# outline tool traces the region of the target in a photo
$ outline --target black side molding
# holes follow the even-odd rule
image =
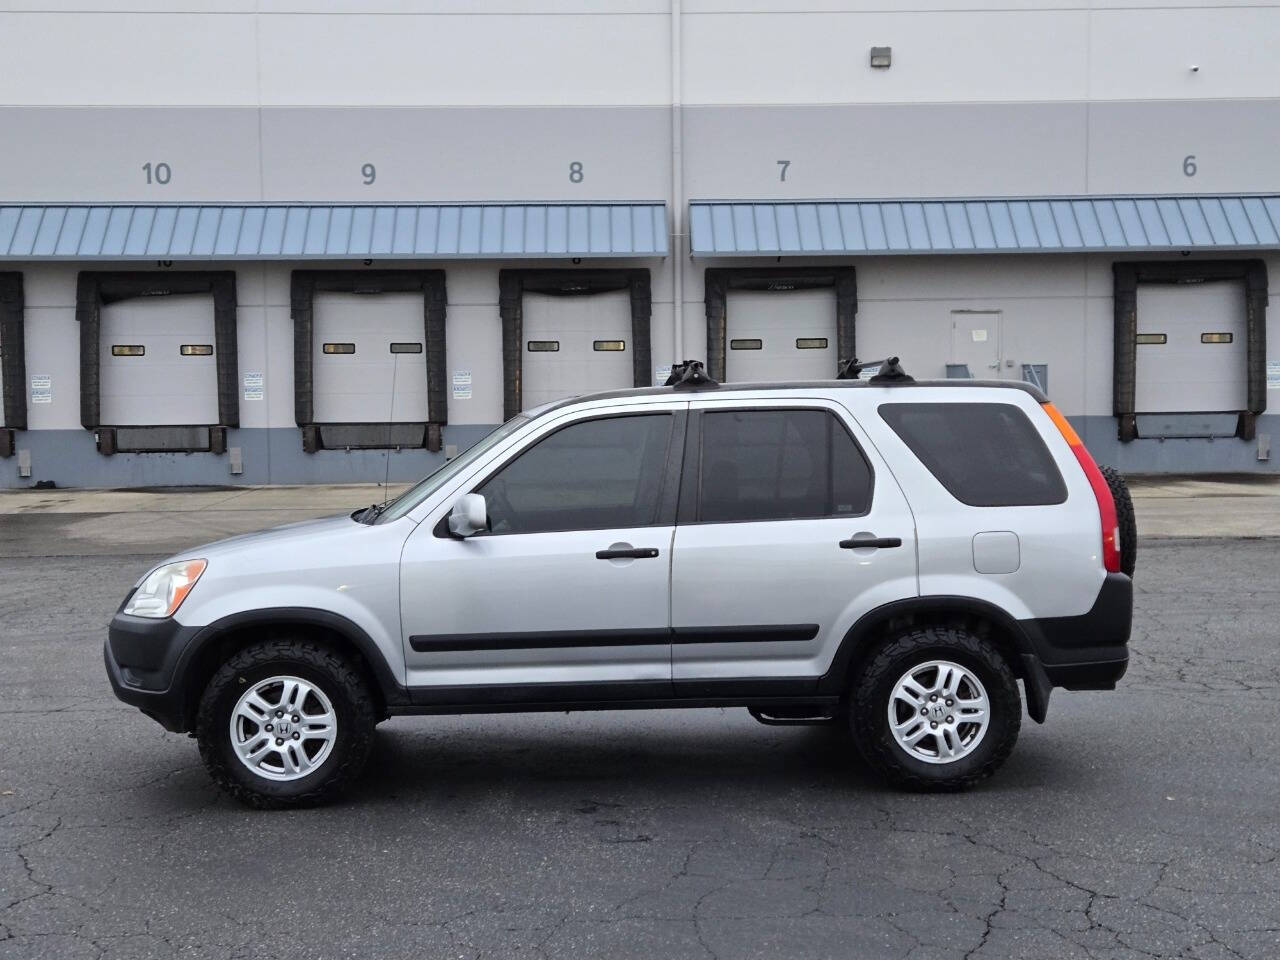
[[[599,631],[555,631],[508,633],[429,635],[415,635],[410,637],[410,647],[417,652],[460,652],[587,647],[654,645],[670,643],[670,631],[666,628]]]
[[[751,625],[712,627],[681,627],[674,630],[673,643],[805,642],[814,639],[819,631],[819,624],[784,624],[780,625]]]
[[[820,626],[816,624],[785,624],[781,625],[756,625],[636,629],[595,631],[549,631],[504,633],[413,635],[408,639],[414,652],[465,652],[532,649],[552,649],[586,647],[635,646],[676,643],[801,642],[811,640],[817,636]]]

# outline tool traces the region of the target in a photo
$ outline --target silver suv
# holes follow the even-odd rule
[[[694,363],[677,366],[670,386],[577,397],[519,415],[387,505],[223,541],[184,552],[141,577],[111,622],[104,658],[115,694],[171,730],[193,732],[212,778],[253,807],[296,805],[328,797],[361,772],[378,722],[392,715],[662,707],[746,707],[763,723],[838,723],[870,764],[901,785],[931,788],[965,787],[991,774],[1014,748],[1023,709],[1043,723],[1052,688],[1112,689],[1127,667],[1135,538],[1130,500],[1117,474],[1098,468],[1068,423],[1034,387],[1019,383],[968,381],[914,382],[892,359],[872,378],[799,383],[716,384]]]

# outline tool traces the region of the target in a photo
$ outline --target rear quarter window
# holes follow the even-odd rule
[[[953,497],[966,505],[986,507],[1062,504],[1068,495],[1061,473],[1030,419],[1021,409],[1009,403],[888,403],[878,406],[879,415]]]

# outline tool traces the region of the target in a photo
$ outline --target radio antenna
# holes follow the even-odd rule
[[[390,408],[387,423],[386,445],[384,450],[385,468],[383,484],[384,488],[383,509],[389,501],[389,484],[391,444],[394,425],[395,392],[400,352],[392,352],[393,366],[392,372]]]

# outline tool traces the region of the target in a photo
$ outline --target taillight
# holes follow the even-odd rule
[[[1110,489],[1100,470],[1075,431],[1063,415],[1048,401],[1041,405],[1072,450],[1091,485],[1098,506],[1101,526],[1102,558],[1105,569],[1110,572],[1120,572],[1120,539],[1116,509]]]

